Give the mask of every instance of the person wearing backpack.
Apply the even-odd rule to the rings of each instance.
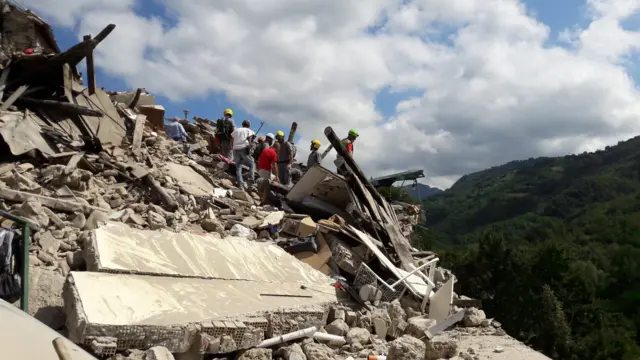
[[[281,184],[287,186],[291,183],[291,167],[294,161],[295,157],[295,146],[290,142],[285,140],[283,131],[278,131],[276,134],[276,140],[279,145],[278,154],[278,169],[279,179]]]
[[[232,151],[233,147],[231,135],[235,129],[235,124],[233,118],[233,111],[230,109],[225,109],[222,118],[218,119],[216,123],[216,137],[221,150],[220,154],[231,160],[232,158]]]

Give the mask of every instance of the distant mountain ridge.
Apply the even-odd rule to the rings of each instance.
[[[402,186],[408,193],[411,198],[415,200],[421,200],[426,198],[443,192],[441,189],[434,187],[429,186],[424,184],[418,183],[417,186],[410,185]]]
[[[413,240],[417,248],[434,251],[443,259],[443,266],[452,270],[461,281],[465,295],[481,301],[486,315],[500,320],[504,330],[556,360],[577,360],[640,359],[640,136],[597,151],[558,157],[547,157],[516,161],[463,176],[447,190],[422,200],[422,209],[426,215],[425,231],[418,231]]]

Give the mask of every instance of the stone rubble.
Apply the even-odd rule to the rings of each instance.
[[[164,111],[143,88],[134,93],[110,92],[95,89],[94,97],[103,96],[102,107],[72,106],[71,102],[55,102],[56,106],[75,109],[74,117],[93,117],[102,125],[112,120],[116,126],[95,132],[92,136],[61,134],[44,125],[27,134],[35,145],[33,149],[13,149],[10,137],[4,135],[0,142],[12,149],[0,161],[0,210],[22,218],[33,230],[29,254],[29,313],[54,330],[65,333],[65,304],[61,295],[67,274],[95,267],[86,263],[91,231],[108,222],[120,222],[136,229],[204,234],[217,233],[222,238],[233,236],[279,245],[283,248],[308,245],[303,240],[316,234],[319,227],[330,228],[324,247],[329,258],[320,258],[323,248],[308,252],[299,258],[318,270],[332,276],[337,289],[345,277],[360,279],[365,265],[398,277],[381,259],[374,260],[375,254],[347,225],[358,225],[356,230],[372,233],[384,230],[386,238],[370,238],[380,243],[371,246],[388,250],[395,248],[393,263],[399,264],[409,258],[417,267],[437,257],[430,251],[416,257],[417,250],[398,245],[419,221],[420,206],[376,200],[374,213],[380,223],[374,224],[373,216],[349,203],[344,211],[354,219],[346,220],[336,214],[316,224],[309,216],[293,213],[283,197],[289,190],[272,185],[267,202],[254,186],[243,190],[235,186],[234,164],[216,152],[214,121],[196,117],[193,122],[181,121],[189,136],[187,156],[185,145],[168,138],[163,131]],[[421,299],[408,291],[390,301],[388,292],[374,279],[351,289],[351,298],[329,309],[326,324],[318,331],[346,338],[342,343],[320,341],[310,337],[267,348],[238,349],[233,338],[228,334],[212,340],[207,347],[227,355],[215,355],[217,359],[252,360],[284,359],[293,360],[367,359],[371,355],[384,355],[389,360],[428,360],[446,358],[478,359],[475,348],[460,349],[458,342],[472,336],[508,337],[498,321],[486,318],[484,311],[468,306],[461,321],[427,337],[427,332],[439,323],[429,317],[429,306],[422,312]],[[0,53],[0,70],[25,57],[36,56],[43,61],[65,57],[68,61],[56,65],[60,73],[68,74],[69,82],[56,85],[74,94],[84,87],[74,64],[87,55],[67,52],[55,56],[55,48],[34,51],[15,48]],[[105,336],[93,339],[91,345],[97,355],[115,360],[159,360],[202,359],[202,354],[188,353],[173,354],[164,346],[154,346],[148,349],[129,349],[113,355],[117,339]],[[0,128],[28,116],[44,123],[31,104],[52,99],[34,99],[9,105],[0,112]],[[434,266],[430,291],[441,291],[455,277],[450,271]],[[354,172],[338,181],[352,193],[359,181],[366,182]],[[366,183],[359,185],[359,194],[380,195]],[[494,354],[507,353],[509,344],[501,343],[492,347]],[[78,45],[91,51],[100,43],[95,39]],[[116,26],[110,24],[99,34],[103,40]],[[55,145],[41,143],[45,132]],[[449,315],[463,309],[450,304]],[[291,320],[288,325],[297,330],[297,321]],[[12,84],[9,94],[19,90]],[[76,101],[91,98],[77,95]],[[337,237],[346,234],[348,239]]]

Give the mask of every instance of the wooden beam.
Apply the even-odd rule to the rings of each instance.
[[[64,169],[63,172],[64,175],[68,175],[72,173],[77,167],[78,163],[81,161],[84,156],[84,152],[78,152],[71,157]]]
[[[1,101],[4,95],[4,91],[6,86],[6,82],[8,78],[10,71],[11,60],[9,60],[2,72],[1,76],[0,77],[0,101]]]
[[[96,48],[95,47],[111,33],[115,27],[115,24],[110,24],[101,31],[97,36],[92,39],[83,41],[75,45],[64,52],[58,54],[48,59],[42,66],[32,69],[30,69],[31,71],[12,81],[9,86],[18,84],[22,84],[36,78],[43,76],[47,76],[56,71],[65,64],[69,64],[74,67]]]
[[[72,103],[64,102],[53,100],[44,100],[38,99],[21,97],[19,101],[21,101],[26,104],[30,104],[35,105],[42,108],[50,108],[70,112],[74,114],[99,117],[105,116],[103,112],[99,110],[93,109],[88,108],[88,107]]]
[[[381,206],[385,207],[386,202],[384,199],[373,186],[363,172],[356,163],[352,157],[341,144],[341,141],[330,126],[325,128],[324,133],[332,145],[340,155],[344,158],[345,162],[362,183],[369,191],[374,198]]]
[[[297,124],[298,123],[294,122],[292,124],[289,132],[287,141],[289,142],[293,142],[294,140],[295,134],[297,130]]]
[[[145,115],[137,115],[135,124],[134,126],[132,142],[132,152],[138,161],[140,157],[141,144],[146,117]]]
[[[5,111],[23,94],[29,87],[29,85],[21,85],[17,90],[13,92],[9,98],[0,106],[0,111]]]
[[[134,96],[134,97],[127,107],[130,109],[134,109],[138,102],[141,95],[142,89],[140,88],[138,88]]]
[[[93,54],[93,49],[90,49],[86,57],[87,77],[88,87],[89,91],[89,95],[95,94],[95,87],[96,83],[95,78],[95,74]],[[84,41],[91,41],[91,35],[85,35],[83,38]]]

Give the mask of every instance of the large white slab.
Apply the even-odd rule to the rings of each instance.
[[[270,283],[282,283],[329,284],[330,278],[295,258],[276,245],[252,241],[238,237],[221,238],[213,235],[200,235],[183,232],[177,233],[164,230],[156,231],[135,229],[121,223],[109,223],[94,231],[88,244],[86,253],[89,270],[194,277],[258,281]]]
[[[88,272],[72,272],[69,279],[77,292],[87,323],[94,325],[98,324],[111,325],[152,325],[161,326],[174,325],[247,315],[255,315],[272,310],[311,307],[337,301],[334,288],[329,285],[310,285],[304,290],[299,287],[247,281],[170,277]],[[277,294],[293,296],[268,296]]]

